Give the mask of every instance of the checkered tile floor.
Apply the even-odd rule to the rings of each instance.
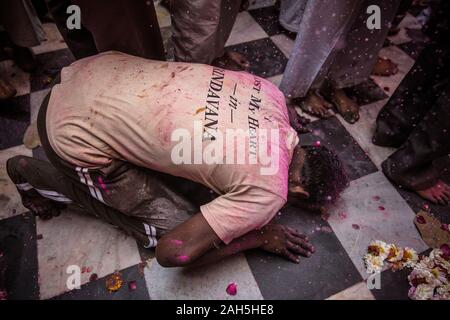
[[[135,241],[105,223],[83,215],[72,208],[50,221],[37,220],[21,206],[18,196],[5,171],[5,162],[11,156],[20,154],[44,157],[41,149],[27,150],[22,144],[22,137],[30,121],[34,121],[41,101],[49,89],[49,82],[62,67],[71,63],[73,58],[53,24],[45,24],[48,41],[34,49],[39,63],[38,71],[30,75],[17,68],[11,60],[1,57],[0,70],[18,89],[18,96],[0,105],[0,242],[5,249],[9,265],[7,280],[11,299],[279,299],[406,299],[408,287],[405,273],[383,271],[381,290],[368,290],[364,280],[367,276],[362,263],[362,257],[369,240],[378,239],[414,248],[420,252],[427,250],[413,224],[414,213],[425,203],[415,195],[392,185],[379,170],[380,164],[393,150],[372,146],[371,137],[376,115],[413,64],[423,45],[424,38],[417,26],[414,15],[409,14],[402,23],[412,29],[408,33],[404,28],[399,35],[388,40],[381,54],[399,63],[400,73],[389,78],[373,77],[357,87],[347,89],[348,93],[361,103],[361,119],[354,125],[347,124],[338,115],[326,120],[313,119],[311,134],[302,135],[301,140],[304,145],[318,140],[341,155],[352,182],[328,220],[319,216],[287,207],[283,209],[279,220],[308,234],[318,251],[312,258],[303,260],[297,265],[259,251],[239,255],[218,264],[194,270],[164,269],[153,259],[153,252],[139,248]],[[292,35],[284,31],[277,23],[278,14],[271,1],[251,1],[252,5],[249,10],[239,14],[227,46],[246,55],[252,63],[251,72],[279,84],[293,44]],[[67,266],[76,265],[81,268],[81,289],[67,292]],[[168,54],[170,58],[170,15],[158,5],[158,14]],[[125,285],[116,293],[109,293],[105,287],[105,277],[116,271],[121,271]],[[432,210],[445,222],[449,222],[448,208],[431,205]],[[225,290],[229,282],[237,283],[238,293],[233,297],[227,295]],[[137,290],[129,290],[127,283],[136,281]]]

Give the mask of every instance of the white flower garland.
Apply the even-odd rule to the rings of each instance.
[[[448,245],[444,245],[439,249],[433,249],[427,258],[426,256],[419,258],[415,250],[407,247],[400,248],[393,244],[388,244],[379,240],[371,242],[368,247],[368,252],[364,257],[365,265],[368,273],[377,273],[382,271],[385,261],[389,263],[391,268],[395,270],[400,270],[406,267],[413,269],[408,278],[411,287],[408,293],[409,298],[415,300],[450,300],[450,250]]]

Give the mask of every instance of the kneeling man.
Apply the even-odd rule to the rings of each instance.
[[[299,147],[297,133],[289,125],[288,113],[283,95],[272,83],[247,73],[229,71],[207,65],[151,61],[113,51],[80,60],[62,70],[60,83],[55,85],[39,110],[38,127],[40,139],[50,163],[23,156],[17,156],[7,161],[8,174],[17,187],[25,206],[43,219],[58,215],[61,208],[68,203],[79,205],[87,212],[120,228],[146,247],[156,247],[156,258],[162,266],[188,266],[208,263],[248,249],[259,248],[281,255],[294,262],[299,262],[299,255],[310,256],[315,250],[306,237],[293,229],[270,222],[286,202],[311,207],[320,206],[337,197],[347,184],[341,165],[336,156],[323,147]],[[191,201],[199,192],[195,185],[207,187],[218,196],[198,207]],[[188,193],[183,187],[187,180],[194,185]],[[175,184],[167,182],[176,176]]]

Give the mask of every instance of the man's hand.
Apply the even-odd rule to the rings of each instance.
[[[263,244],[260,248],[266,251],[278,254],[295,263],[300,263],[299,255],[310,257],[312,253],[314,253],[315,249],[309,242],[308,238],[304,235],[289,227],[278,224],[268,224],[261,229],[260,232],[263,238]]]

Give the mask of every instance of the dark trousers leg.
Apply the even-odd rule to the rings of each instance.
[[[96,46],[99,52],[114,50],[149,59],[165,60],[165,52],[153,1],[141,0],[126,1],[120,0],[72,0],[72,2],[80,7],[83,25],[91,32]]]
[[[7,168],[8,174],[20,193],[22,195],[31,193],[31,197],[41,196],[49,199],[57,203],[69,204],[73,203],[80,206],[87,213],[103,220],[119,228],[129,235],[135,238],[139,244],[147,247],[156,245],[156,239],[152,239],[150,243],[143,223],[145,220],[128,216],[92,197],[85,186],[75,182],[60,171],[55,168],[51,163],[44,161],[24,156],[15,156],[7,161]]]
[[[450,50],[439,44],[431,44],[424,49],[412,69],[403,80],[396,91],[385,106],[381,110],[377,117],[375,133],[373,137],[373,143],[377,145],[391,147],[398,147],[404,143],[414,128],[423,118],[435,104],[440,92],[443,88],[439,85],[450,72]]]
[[[426,189],[436,183],[439,178],[439,174],[433,165],[434,161],[450,153],[450,85],[448,82],[443,91],[437,100],[435,104],[422,120],[411,133],[406,142],[382,164],[383,171],[388,177],[399,185],[409,189],[418,190]]]
[[[69,16],[66,12],[68,6],[72,5],[72,0],[46,0],[48,8],[54,20],[57,27],[64,39],[68,47],[76,59],[80,59],[89,56],[97,54],[98,51],[91,33],[82,23],[81,25],[81,29],[68,29],[66,23]]]

